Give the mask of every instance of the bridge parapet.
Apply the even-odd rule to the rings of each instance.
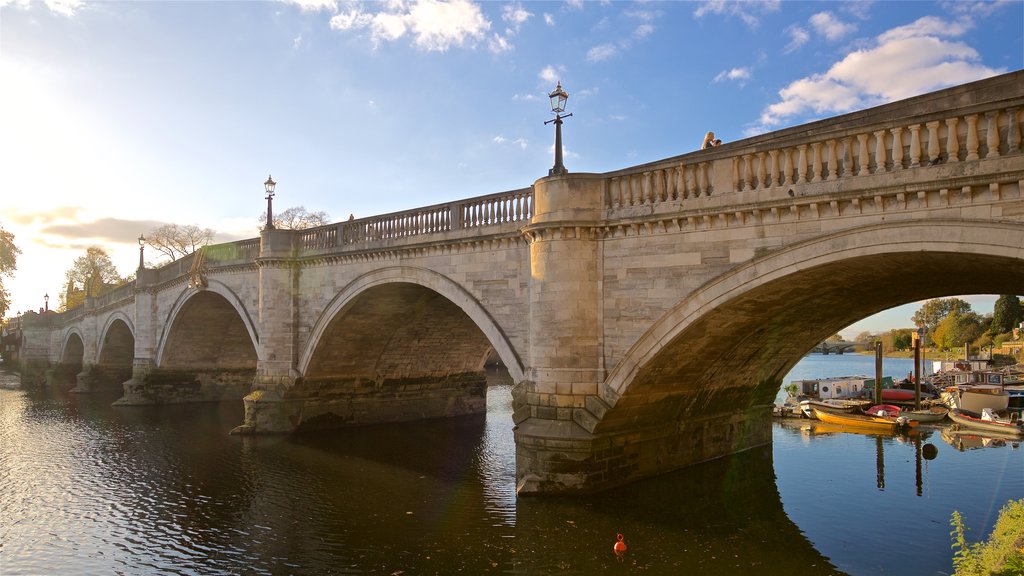
[[[1024,71],[1014,73],[736,142],[606,174],[605,208],[614,216],[617,212],[635,213],[635,207],[656,208],[663,204],[681,209],[705,207],[708,198],[734,195],[709,204],[725,205],[814,193],[821,194],[872,175],[889,174],[912,168],[955,164],[1021,153],[1020,115],[1024,102],[1019,87],[1024,80]],[[804,190],[805,184],[832,184]]]
[[[425,240],[424,236],[435,234],[469,230],[489,231],[493,228],[509,224],[524,224],[529,222],[533,214],[533,188],[523,188],[515,190],[367,218],[342,222],[304,230],[300,234],[297,247],[300,253],[321,253],[342,250],[346,251],[377,247],[386,242],[403,239]]]

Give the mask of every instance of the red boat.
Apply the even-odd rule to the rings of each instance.
[[[890,388],[881,389],[881,397],[883,401],[910,401],[914,400],[914,391],[910,390]]]

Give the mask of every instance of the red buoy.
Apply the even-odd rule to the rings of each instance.
[[[617,555],[621,555],[625,553],[627,549],[627,547],[625,543],[623,534],[617,534],[617,541],[614,545],[613,549]]]

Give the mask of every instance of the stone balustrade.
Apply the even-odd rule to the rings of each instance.
[[[1020,153],[1022,146],[1021,112],[1024,107],[1024,95],[994,102],[963,102],[985,95],[972,93],[937,96],[931,94],[837,118],[814,123],[611,173],[607,177],[605,206],[607,210],[672,203],[697,206],[702,198],[738,193],[785,189],[808,184],[842,181],[922,167],[969,162]]]

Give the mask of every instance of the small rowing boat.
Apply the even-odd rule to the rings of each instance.
[[[943,406],[933,406],[928,408],[924,408],[919,410],[902,410],[899,415],[921,423],[931,423],[938,422],[944,419],[948,413],[948,409]]]

